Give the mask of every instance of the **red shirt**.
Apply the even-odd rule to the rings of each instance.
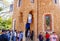
[[[50,37],[50,34],[46,34],[45,38],[46,36],[46,39]]]

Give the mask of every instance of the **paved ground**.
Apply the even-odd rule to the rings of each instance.
[[[31,39],[27,38],[26,37],[26,41],[33,41]],[[42,40],[45,41],[45,40],[46,39]],[[39,41],[39,40],[38,39],[38,41]]]
[[[26,41],[33,41],[31,39],[27,38],[26,37]]]

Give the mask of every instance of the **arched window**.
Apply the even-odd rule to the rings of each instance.
[[[22,2],[22,0],[18,0],[17,4],[19,8],[21,6]]]
[[[55,0],[54,1],[57,5],[57,0]]]
[[[10,4],[10,12],[14,11],[13,10],[13,4]]]
[[[34,3],[34,0],[30,0],[31,3]]]
[[[44,19],[45,17],[44,24],[45,31],[51,31],[52,29],[52,19],[50,14],[49,14],[45,15]]]
[[[55,4],[59,4],[59,0],[53,0],[54,5]]]

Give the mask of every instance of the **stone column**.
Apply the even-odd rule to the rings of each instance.
[[[25,30],[27,29],[25,29],[27,21],[27,15],[25,11],[23,14],[23,27],[24,25],[23,30],[24,28],[23,33],[24,33],[23,37],[23,41],[26,41],[25,34]]]
[[[37,13],[35,11],[34,18],[34,41],[38,41],[37,38]]]
[[[23,41],[25,41],[26,40],[25,35],[25,29],[24,27],[23,34]],[[25,28],[25,24],[24,22],[24,26]]]

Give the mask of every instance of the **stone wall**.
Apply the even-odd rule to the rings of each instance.
[[[25,26],[27,22],[27,19],[29,12],[32,12],[32,15],[33,15],[33,22],[31,23],[31,28],[29,29],[34,30],[35,33],[35,39],[36,39],[37,36],[41,32],[46,32],[44,31],[45,27],[44,27],[44,15],[46,15],[46,14],[51,14],[51,17],[52,17],[52,28],[53,30],[51,30],[56,32],[58,34],[60,33],[60,9],[59,6],[57,4],[54,4],[52,0],[34,0],[34,3],[31,3],[29,0],[22,0],[22,3],[20,7],[17,6],[17,2],[18,2],[18,0],[14,0],[14,14],[13,14],[13,20],[15,18],[16,19],[16,26],[15,28],[17,31],[21,31],[22,30],[22,31],[25,31]],[[22,17],[21,17],[21,13],[22,13]],[[21,19],[22,18],[22,19]],[[36,40],[35,40],[36,41]]]
[[[58,4],[54,4],[52,0],[38,0],[38,32],[42,31],[44,27],[43,25],[45,24],[43,24],[44,18],[43,16],[47,14],[51,14],[52,18],[52,25],[53,31],[57,32],[55,33],[60,33],[59,28],[60,30],[60,23],[59,25],[60,21],[59,23],[60,17],[60,10],[59,12],[60,9]]]

